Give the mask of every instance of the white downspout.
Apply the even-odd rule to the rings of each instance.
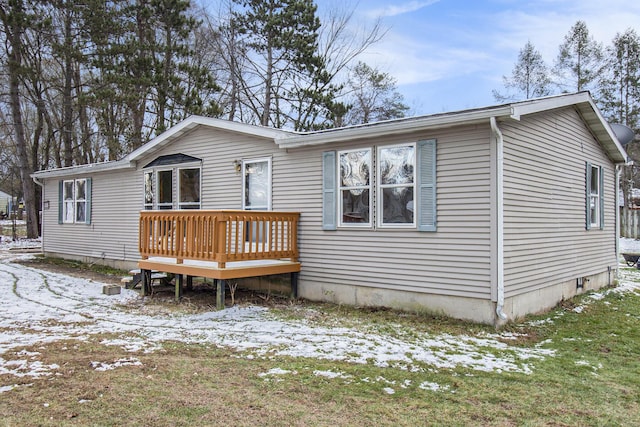
[[[44,233],[44,199],[45,201],[44,192],[44,183],[40,181],[39,181],[37,177],[32,177],[33,182],[42,188],[42,193],[40,211],[41,212],[39,220],[40,222],[40,232],[41,244],[41,248],[44,249],[44,239],[43,241]]]
[[[504,211],[503,207],[504,191],[503,185],[504,167],[504,142],[502,133],[499,128],[495,117],[490,117],[491,128],[496,138],[497,174],[496,202],[497,216],[497,278],[497,294],[496,313],[500,319],[504,321],[508,319],[507,315],[503,312],[504,306]]]
[[[620,214],[620,185],[621,165],[616,163],[615,168],[615,190],[616,188],[615,197],[615,218],[616,216],[615,231],[616,235],[615,242],[615,248],[616,260],[620,260],[620,246],[619,242],[621,233],[621,229],[620,225],[621,221]],[[620,271],[617,269],[616,274]]]

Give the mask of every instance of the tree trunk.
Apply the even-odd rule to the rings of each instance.
[[[267,58],[265,78],[264,87],[265,93],[263,109],[261,120],[261,125],[265,126],[269,125],[270,114],[271,108],[272,87],[273,83],[273,55],[272,48],[269,46],[267,49]]]
[[[24,12],[21,2],[16,2],[13,6],[13,10],[7,11],[14,16],[7,17],[5,10],[2,15],[5,22],[6,36],[8,43],[8,50],[9,92],[16,146],[17,150],[19,172],[23,193],[25,209],[27,216],[27,238],[38,238],[38,219],[34,183],[29,175],[33,172],[27,152],[27,145],[21,109],[19,88],[20,84],[20,71],[22,64],[22,43]]]
[[[71,15],[70,6],[67,2],[65,6],[64,29],[64,77],[63,100],[63,114],[62,121],[64,160],[64,166],[68,167],[73,165],[73,126],[72,86],[72,75],[73,71],[72,64],[72,53]]]

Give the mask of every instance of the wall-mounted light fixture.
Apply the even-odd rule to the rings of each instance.
[[[45,200],[43,204],[43,209],[46,210],[50,209],[50,202],[49,200]]]
[[[234,168],[236,173],[239,174],[241,170],[241,161],[237,160],[234,160],[233,163]]]

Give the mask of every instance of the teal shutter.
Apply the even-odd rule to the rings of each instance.
[[[325,230],[337,230],[337,221],[336,214],[337,210],[336,206],[337,196],[337,190],[336,155],[336,151],[328,151],[323,153],[322,163],[323,183],[322,223],[322,228]]]
[[[63,216],[64,202],[63,198],[64,184],[63,180],[58,181],[58,194],[58,224],[62,224],[63,222]]]
[[[436,231],[436,139],[428,140],[418,141],[417,146],[417,175],[418,179],[417,224],[419,231]]]
[[[85,223],[87,224],[91,224],[91,202],[92,196],[91,198],[92,188],[92,178],[88,178],[86,179],[85,198],[86,202],[85,200],[86,205],[85,210]]]
[[[591,183],[591,163],[586,162],[586,169],[585,176],[586,180],[585,189],[585,201],[586,199],[585,208],[585,222],[586,220],[585,228],[590,231],[591,227],[591,212],[590,205]]]
[[[600,229],[604,229],[604,210],[605,206],[604,201],[604,172],[603,167],[599,167],[599,197],[600,207],[599,211],[600,217],[599,219]]]

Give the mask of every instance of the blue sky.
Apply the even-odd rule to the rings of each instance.
[[[549,66],[553,65],[560,45],[571,28],[579,20],[585,21],[593,38],[605,46],[609,46],[616,33],[632,28],[640,34],[640,0],[489,0],[483,1],[457,0],[317,0],[320,15],[329,8],[355,8],[353,24],[360,28],[370,26],[378,16],[388,31],[383,40],[369,49],[360,59],[395,77],[398,83],[398,89],[404,96],[412,115],[425,114],[486,106],[496,104],[491,90],[504,91],[502,75],[510,75],[520,51],[528,40],[538,49]]]

